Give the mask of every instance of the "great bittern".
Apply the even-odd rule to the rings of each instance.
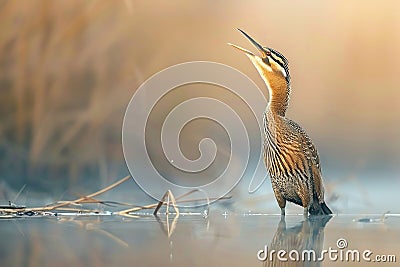
[[[290,92],[290,77],[287,59],[279,52],[271,48],[263,47],[247,34],[243,31],[238,29],[260,52],[262,56],[258,56],[247,50],[236,45],[230,44],[232,46],[244,52],[248,56],[267,86],[269,93],[269,101],[264,116],[264,159],[269,174],[276,199],[281,210],[281,214],[285,215],[286,200],[304,207],[304,215],[307,216],[308,212],[312,215],[328,215],[333,213],[327,206],[324,201],[324,191],[322,179],[321,168],[317,149],[305,131],[295,122],[285,117],[285,114],[288,107]]]

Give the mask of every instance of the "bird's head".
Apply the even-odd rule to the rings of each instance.
[[[259,73],[266,83],[270,91],[277,87],[290,87],[290,79],[288,63],[287,59],[280,53],[274,49],[262,46],[246,33],[242,30],[238,29],[253,45],[257,48],[261,55],[254,55],[251,51],[230,43],[227,43],[230,45],[246,54],[255,66]]]

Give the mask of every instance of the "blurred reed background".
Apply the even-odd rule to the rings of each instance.
[[[359,177],[360,171],[368,171],[384,181],[393,177],[398,178],[400,158],[400,128],[399,124],[400,104],[400,52],[400,21],[398,1],[365,2],[333,1],[159,1],[155,2],[126,0],[108,1],[57,1],[34,0],[28,1],[0,1],[0,178],[3,187],[10,187],[17,192],[25,183],[33,191],[58,194],[68,188],[87,186],[97,188],[127,174],[121,147],[121,127],[125,109],[136,88],[151,75],[169,66],[186,61],[205,60],[220,62],[241,70],[265,90],[262,82],[246,57],[225,44],[230,41],[250,49],[250,45],[236,30],[237,26],[244,29],[257,40],[282,52],[290,60],[293,92],[288,115],[306,128],[318,147],[327,179],[331,183],[354,176]]]

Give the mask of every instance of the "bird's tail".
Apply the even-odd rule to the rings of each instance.
[[[325,203],[326,202],[319,203],[316,201],[314,201],[314,202],[310,207],[309,211],[310,215],[331,215],[332,213],[332,212],[329,208]]]

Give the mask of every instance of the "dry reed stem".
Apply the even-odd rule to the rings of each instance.
[[[100,190],[84,197],[71,201],[67,201],[60,204],[55,205],[51,206],[45,207],[45,209],[39,207],[39,208],[26,209],[29,210],[31,211],[40,210],[51,210],[55,209],[72,204],[79,203],[88,199],[104,193],[114,188],[128,180],[131,176],[129,175],[111,185]]]
[[[75,206],[87,203],[94,203],[107,205],[108,202],[120,205],[126,205],[135,206],[135,207],[114,212],[112,214],[135,218],[139,217],[130,213],[146,209],[155,209],[153,214],[156,215],[159,210],[163,205],[167,205],[166,213],[168,216],[170,202],[175,210],[176,215],[179,215],[179,210],[176,203],[182,203],[203,201],[207,201],[208,208],[211,200],[231,199],[231,196],[216,198],[209,198],[206,194],[206,198],[200,199],[179,200],[193,193],[201,190],[196,189],[188,192],[176,198],[176,200],[170,189],[166,192],[161,200],[157,203],[141,206],[136,206],[132,204],[122,203],[110,201],[103,201],[95,199],[94,197],[102,194],[120,185],[130,179],[129,175],[108,186],[91,194],[79,198],[71,201],[60,201],[54,204],[47,206],[30,208],[22,207],[4,207],[0,208],[1,218],[8,218],[14,214],[20,213],[33,212],[42,213],[48,211],[65,211],[76,212],[77,214],[84,213],[97,213],[101,211],[94,209],[83,209],[66,206]]]
[[[8,212],[15,213],[23,211],[23,212],[34,211],[32,212],[39,211],[49,211],[57,209],[60,210],[61,207],[64,207],[70,205],[75,205],[81,203],[83,203],[89,199],[91,199],[96,196],[104,193],[114,188],[128,180],[131,176],[129,175],[112,184],[100,190],[86,196],[70,201],[64,201],[60,203],[53,205],[42,207],[28,208],[14,209],[16,208],[11,209],[7,209],[7,208],[0,209],[0,212]]]
[[[159,204],[160,203],[156,203],[154,204],[150,204],[148,205],[131,208],[117,212],[115,213],[119,215],[124,215],[128,214],[132,212],[136,212],[141,210],[148,209],[156,208]],[[207,199],[191,199],[189,200],[185,200],[177,201],[177,203],[185,203],[203,201]],[[209,198],[210,201],[219,200],[223,200],[230,199],[233,197],[231,196],[227,196],[225,197],[213,198]],[[167,203],[163,203],[164,206]]]
[[[167,198],[167,202],[166,203],[167,207],[166,210],[166,214],[170,213],[169,212],[169,208],[170,202],[171,202],[174,209],[177,215],[179,216],[179,210],[176,204],[176,201],[171,191],[172,190],[168,190],[164,195],[160,201],[155,209],[153,214],[156,215],[157,215],[157,213],[161,207],[165,202],[165,198]]]

